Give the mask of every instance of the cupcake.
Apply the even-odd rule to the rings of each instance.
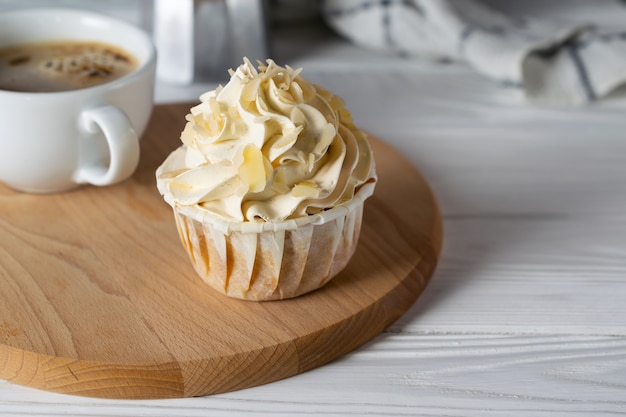
[[[361,226],[364,201],[373,193],[376,181],[373,155],[366,135],[355,126],[341,99],[319,86],[311,84],[300,75],[302,71],[280,66],[270,59],[256,67],[245,58],[244,63],[232,72],[228,83],[202,95],[199,104],[191,109],[181,136],[182,145],[171,153],[156,171],[157,186],[165,201],[172,207],[180,238],[198,275],[212,288],[230,297],[260,301],[292,298],[320,288],[327,283],[346,266],[356,249]]]

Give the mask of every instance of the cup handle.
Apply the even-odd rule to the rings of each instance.
[[[121,181],[131,176],[138,164],[140,151],[138,137],[130,121],[125,113],[117,107],[110,105],[85,110],[81,113],[79,122],[85,131],[93,134],[102,133],[106,140],[109,151],[109,166],[87,162],[79,168],[76,177],[78,183],[88,183],[99,186],[110,185]]]

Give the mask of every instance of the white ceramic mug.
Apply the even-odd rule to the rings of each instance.
[[[58,40],[95,41],[114,45],[132,54],[140,63],[133,72],[118,79],[91,87],[59,92],[19,92],[0,90],[0,181],[17,190],[38,193],[62,192],[87,183],[100,186],[114,184],[131,176],[137,166],[139,158],[139,139],[147,126],[153,106],[156,52],[150,37],[140,29],[116,19],[86,11],[61,9],[26,9],[0,13],[0,47],[28,43]]]

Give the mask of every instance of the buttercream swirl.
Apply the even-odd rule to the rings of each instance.
[[[186,117],[187,123],[181,135],[182,145],[167,158],[157,172],[159,190],[177,205],[197,205],[221,220],[241,222],[246,221],[279,222],[318,213],[351,200],[361,185],[375,180],[372,153],[365,134],[356,127],[342,100],[320,86],[311,84],[300,75],[301,70],[278,66],[273,60],[267,60],[267,65],[259,63],[258,70],[247,60],[232,73],[228,83],[202,95],[200,104],[194,107]]]

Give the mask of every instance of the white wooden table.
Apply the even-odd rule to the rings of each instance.
[[[444,219],[444,244],[441,261],[430,285],[415,305],[397,322],[365,346],[328,365],[288,379],[255,388],[210,397],[151,401],[119,401],[63,396],[0,382],[0,415],[151,416],[300,416],[304,415],[431,416],[626,416],[626,116],[626,98],[614,99],[583,109],[539,109],[526,106],[519,91],[498,86],[460,65],[436,65],[381,57],[332,38],[308,36],[286,36],[276,45],[276,61],[306,68],[304,75],[343,96],[357,123],[403,152],[425,175],[439,199]],[[196,85],[186,88],[158,85],[158,102],[193,100],[211,85]]]

